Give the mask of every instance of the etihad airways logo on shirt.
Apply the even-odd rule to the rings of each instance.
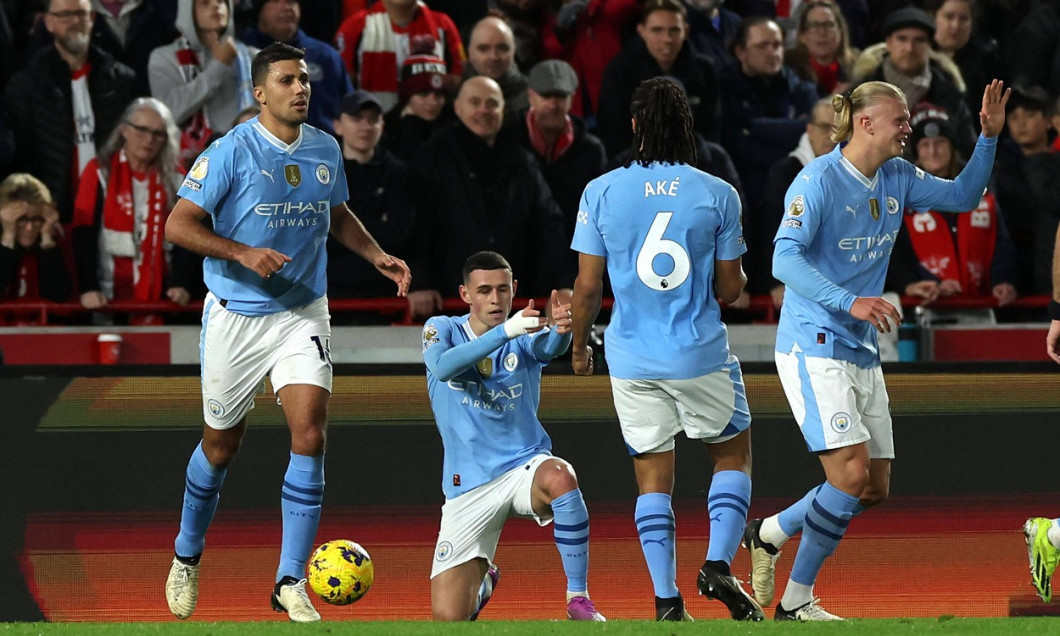
[[[853,252],[848,261],[857,263],[866,260],[873,260],[886,257],[892,252],[899,229],[892,232],[872,236],[846,237],[839,240],[837,245],[839,249]]]
[[[497,384],[488,386],[484,383],[456,378],[447,382],[448,388],[465,393],[461,400],[461,404],[477,409],[501,412],[515,410],[517,402],[523,393],[522,383],[506,386]]]
[[[254,212],[259,215],[268,217],[280,215],[305,214],[309,213],[324,214],[330,212],[330,202],[325,200],[314,202],[296,202],[288,201],[273,203],[260,203],[254,207]]]

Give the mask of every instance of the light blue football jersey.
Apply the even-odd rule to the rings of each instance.
[[[227,301],[227,310],[246,315],[265,315],[305,305],[326,294],[326,242],[330,226],[330,209],[349,198],[340,149],[332,136],[303,123],[298,139],[289,145],[270,133],[256,118],[235,127],[201,154],[189,172],[177,194],[207,211],[212,218],[215,234],[257,248],[270,247],[293,259],[267,280],[236,262],[207,257],[204,263],[204,277],[207,287],[218,297]]]
[[[895,157],[882,165],[871,179],[864,176],[841,154],[842,145],[806,165],[791,184],[785,196],[786,211],[775,238],[774,276],[786,285],[784,303],[778,327],[776,351],[790,354],[796,344],[805,355],[845,360],[864,368],[879,365],[876,329],[871,323],[854,318],[848,311],[857,297],[877,297],[882,294],[891,253],[902,222],[902,210],[927,210],[966,211],[976,208],[992,171],[996,139],[980,137],[972,157],[960,175],[952,181],[934,177],[904,159]],[[792,249],[802,253],[805,260],[793,262],[787,257]]]
[[[615,301],[605,338],[605,354],[611,376],[626,379],[690,379],[720,370],[729,356],[727,333],[714,292],[715,260],[735,260],[747,252],[742,233],[740,200],[732,185],[687,165],[655,163],[643,167],[637,163],[610,171],[589,183],[582,194],[572,245],[574,251],[606,258]]]
[[[434,317],[426,321],[423,332],[423,348],[431,406],[444,446],[442,488],[446,498],[451,499],[491,481],[536,455],[550,453],[553,444],[536,416],[540,399],[541,370],[549,360],[540,360],[534,352],[534,340],[550,338],[565,342],[560,354],[569,342],[569,337],[560,337],[548,330],[508,340],[501,325],[476,338],[465,314],[461,317]],[[478,346],[464,349],[462,353],[471,353],[471,366],[446,379],[442,367],[459,369],[465,365],[442,362],[442,356],[456,347],[473,342]]]

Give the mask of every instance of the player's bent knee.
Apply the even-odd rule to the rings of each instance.
[[[326,431],[324,427],[320,426],[308,426],[297,429],[297,431],[292,431],[292,451],[299,455],[314,456],[318,456],[324,453],[326,442]]]
[[[570,465],[564,462],[550,462],[542,466],[538,471],[535,477],[536,486],[552,500],[579,487],[577,479]]]

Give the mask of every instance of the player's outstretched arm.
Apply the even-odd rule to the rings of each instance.
[[[588,343],[591,328],[600,310],[603,284],[603,276],[606,266],[605,257],[579,253],[579,271],[575,282],[571,305],[572,323],[572,368],[576,375],[593,375],[593,352]]]
[[[980,112],[981,128],[985,137],[995,137],[999,135],[1004,126],[1007,103],[1011,94],[1011,88],[1006,89],[1002,81],[995,79],[984,88],[982,107]]]
[[[207,214],[204,209],[186,199],[180,198],[166,221],[165,236],[167,241],[201,255],[213,258],[235,261],[266,279],[278,271],[287,263],[291,261],[290,257],[270,248],[256,248],[219,236],[202,223]]]
[[[385,253],[361,222],[346,205],[343,203],[331,208],[331,233],[343,245],[375,266],[378,271],[397,284],[397,295],[403,297],[407,295],[411,279],[411,273],[406,263],[401,259]]]

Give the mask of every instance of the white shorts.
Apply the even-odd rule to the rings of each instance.
[[[806,356],[800,350],[789,354],[774,352],[779,377],[793,414],[810,451],[816,452],[866,443],[870,458],[894,459],[894,452],[892,422],[889,410],[889,401],[881,366],[865,369],[847,361]]]
[[[443,572],[476,558],[483,558],[492,564],[504,522],[511,517],[532,518],[541,526],[547,525],[553,518],[540,518],[532,509],[532,488],[537,469],[545,460],[556,459],[553,455],[540,454],[493,480],[444,503],[431,574],[432,579]]]
[[[237,424],[254,406],[254,397],[261,389],[264,378],[268,375],[275,393],[288,384],[307,384],[319,386],[331,392],[332,386],[332,370],[330,348],[330,319],[326,296],[305,306],[264,316],[247,316],[227,311],[211,292],[205,299],[200,340],[200,356],[204,418],[207,425],[216,430],[228,429]]]
[[[697,378],[674,380],[642,380],[611,378],[612,393],[623,437],[631,455],[671,451],[675,446],[674,435],[683,430],[688,438],[704,440],[708,443],[719,443],[731,439],[750,426],[750,416],[743,379],[738,359],[730,355],[723,369]]]

